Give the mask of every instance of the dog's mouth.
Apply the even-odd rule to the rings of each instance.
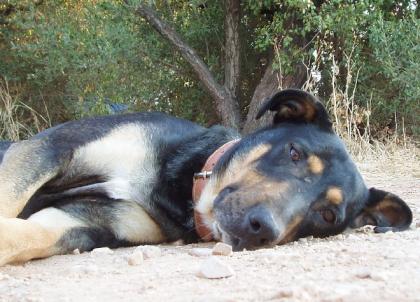
[[[241,239],[223,230],[219,223],[215,221],[212,226],[212,228],[213,236],[216,241],[220,241],[223,242],[232,246],[234,251],[239,251],[244,249],[240,249],[241,243]]]

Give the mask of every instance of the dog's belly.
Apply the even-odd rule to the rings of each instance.
[[[73,176],[79,178],[84,176],[88,177],[94,175],[99,178],[101,182],[88,185],[67,190],[66,193],[78,193],[93,191],[100,191],[114,199],[121,199],[135,201],[140,204],[147,202],[156,179],[156,151],[153,146],[153,128],[145,127],[140,124],[136,124],[132,123],[123,125],[116,128],[100,139],[91,142],[75,150],[73,157],[63,177],[71,182]]]

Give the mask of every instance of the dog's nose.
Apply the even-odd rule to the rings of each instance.
[[[278,227],[274,219],[272,214],[268,210],[261,206],[250,209],[249,211],[245,216],[244,222],[240,226],[241,230],[238,230],[237,234],[240,234],[240,238],[236,242],[236,250],[240,250],[245,248],[250,249],[271,244],[278,238],[280,232]]]

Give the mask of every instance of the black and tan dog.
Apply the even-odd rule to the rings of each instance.
[[[122,246],[168,242],[182,239],[186,242],[200,241],[195,220],[210,232],[211,238],[232,244],[235,250],[249,249],[286,243],[301,237],[312,235],[321,237],[339,233],[349,226],[358,227],[367,224],[377,225],[377,232],[404,230],[409,227],[413,217],[409,208],[398,196],[382,191],[367,188],[340,139],[334,133],[324,106],[311,95],[302,91],[289,89],[278,93],[262,105],[258,117],[269,111],[276,111],[272,125],[240,139],[232,145],[217,162],[197,204],[193,205],[191,193],[194,173],[199,172],[210,155],[228,141],[239,139],[239,135],[235,131],[218,126],[207,129],[190,122],[158,113],[141,113],[100,117],[65,123],[44,131],[28,140],[0,144],[0,264],[24,261],[69,252],[75,249],[82,251],[105,246],[113,248]],[[194,220],[194,210],[200,219]]]

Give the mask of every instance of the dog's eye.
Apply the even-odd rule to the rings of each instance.
[[[325,210],[321,210],[320,213],[325,222],[332,224],[336,222],[336,217],[335,212],[329,209],[323,209]]]
[[[300,154],[293,146],[290,148],[289,155],[290,153],[290,158],[294,161],[299,161],[300,159]]]

